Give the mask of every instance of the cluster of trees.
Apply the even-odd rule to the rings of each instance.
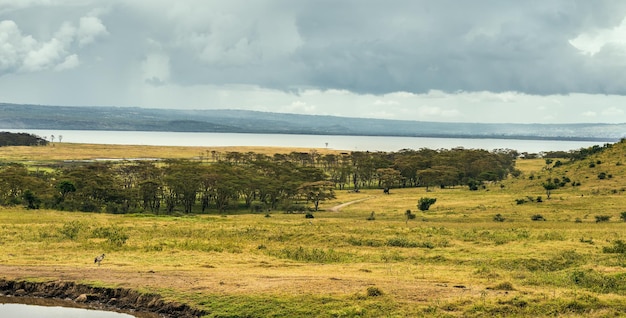
[[[376,188],[448,186],[475,184],[479,182],[500,180],[513,170],[516,152],[507,150],[489,152],[482,150],[467,150],[459,148],[450,150],[403,150],[395,153],[377,152],[358,152],[322,155],[316,152],[268,155],[232,152],[224,154],[211,152],[197,160],[153,161],[140,161],[109,163],[73,163],[51,169],[33,171],[20,164],[6,164],[0,167],[0,204],[9,205],[22,204],[30,208],[46,207],[63,210],[102,211],[113,213],[146,212],[157,213],[225,211],[234,208],[246,208],[259,212],[267,209],[304,210],[307,205],[316,210],[320,202],[334,198],[334,190],[348,188]]]
[[[26,133],[18,133],[4,132],[0,132],[0,147],[5,146],[44,146],[48,144],[48,141],[38,136]]]

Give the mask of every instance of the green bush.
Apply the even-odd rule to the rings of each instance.
[[[515,289],[511,283],[509,282],[503,282],[491,287],[486,288],[488,289],[495,290],[510,291],[514,291]]]
[[[434,243],[428,242],[419,242],[411,241],[406,238],[400,237],[394,237],[396,238],[392,238],[388,239],[386,245],[389,246],[393,247],[414,248],[426,248],[431,249],[435,247]]]
[[[494,221],[499,222],[504,222],[505,220],[505,218],[500,214],[496,214],[493,219]]]
[[[367,290],[367,296],[371,297],[375,297],[382,296],[383,294],[383,293],[379,288],[375,287],[368,287]]]
[[[571,273],[570,278],[575,285],[585,288],[594,292],[603,293],[622,293],[626,291],[626,280],[623,274],[613,275],[605,274],[589,269],[587,270],[578,270]]]
[[[596,215],[595,217],[596,223],[607,222],[610,220],[611,216],[605,215]]]
[[[300,246],[301,247],[293,248],[288,247],[276,252],[270,252],[271,255],[276,257],[298,261],[307,262],[322,263],[326,263],[339,262],[346,258],[346,255],[335,251],[331,249],[326,250],[314,248],[311,249]]]
[[[531,220],[536,221],[546,221],[546,219],[540,214],[536,214],[532,216],[531,215]]]
[[[621,218],[625,223],[626,221],[626,212],[621,212],[620,216],[620,220]]]
[[[617,253],[626,254],[626,243],[621,240],[617,240],[613,242],[613,246],[609,247],[603,247],[603,252],[606,253]]]
[[[417,206],[420,211],[425,211],[429,210],[430,206],[434,204],[436,204],[435,203],[437,199],[435,198],[434,198],[423,197],[419,199],[418,204]]]
[[[120,247],[125,244],[129,237],[127,233],[123,229],[118,227],[113,226],[111,227],[98,227],[92,231],[92,236],[96,238],[103,238],[107,240],[107,243],[113,246]]]
[[[78,221],[72,221],[65,223],[59,231],[62,237],[68,239],[72,240],[76,240],[78,237],[80,231],[85,228],[85,225]]]

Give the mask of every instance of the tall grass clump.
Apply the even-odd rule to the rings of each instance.
[[[346,254],[338,252],[332,249],[327,249],[327,250],[315,248],[307,248],[300,246],[298,247],[287,247],[280,250],[279,251],[269,252],[270,255],[275,257],[303,262],[320,263],[334,263],[341,262],[349,258]]]
[[[67,239],[72,240],[76,240],[82,230],[86,229],[86,225],[79,221],[74,220],[64,223],[62,227],[58,230],[61,237]]]
[[[129,238],[129,236],[124,229],[116,226],[112,226],[110,227],[99,227],[95,228],[92,232],[92,237],[97,238],[105,239],[108,244],[115,247],[122,247],[126,242]]]

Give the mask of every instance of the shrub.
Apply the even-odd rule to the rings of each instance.
[[[532,216],[531,215],[531,220],[536,221],[546,221],[546,219],[540,214],[536,214]]]
[[[613,242],[613,246],[611,247],[603,247],[603,253],[617,253],[626,254],[626,243],[621,240],[617,240]]]
[[[368,287],[367,290],[367,296],[370,297],[375,297],[382,296],[383,294],[383,293],[379,288],[375,287]]]
[[[29,209],[39,209],[41,203],[41,199],[40,199],[30,190],[26,190],[22,196],[26,204],[28,210]]]
[[[527,201],[524,199],[517,199],[515,200],[517,205],[520,205],[525,203]]]
[[[371,221],[375,220],[375,213],[376,212],[372,211],[369,217],[366,218],[366,220]]]
[[[305,218],[310,219],[314,218],[314,215],[312,213],[308,212],[307,214],[306,212]]]
[[[586,270],[581,270],[575,271],[570,274],[571,281],[576,285],[595,292],[606,293],[619,293],[626,290],[626,280],[618,275],[609,275],[598,272],[591,269]]]
[[[599,173],[597,177],[599,178],[597,179],[603,180],[607,178],[607,174],[604,172],[600,172],[602,173]]]
[[[625,223],[626,221],[626,210],[625,212],[621,212],[620,217]]]
[[[60,232],[61,236],[67,239],[73,240],[77,239],[79,233],[81,229],[84,229],[85,227],[81,222],[77,221],[71,221],[64,224],[60,230],[59,228],[59,234]]]
[[[604,222],[608,222],[610,220],[611,216],[605,215],[596,215],[595,217],[596,223]]]
[[[429,210],[430,206],[434,204],[436,202],[436,198],[433,198],[423,197],[419,199],[418,204],[417,206],[420,211],[425,211]]]
[[[291,259],[297,261],[319,263],[324,263],[339,262],[346,258],[347,256],[341,253],[337,252],[332,249],[325,250],[321,249],[313,248],[312,249],[301,247],[293,248],[288,247],[276,252],[269,251],[269,254],[276,257],[287,259]]]
[[[499,222],[504,222],[505,220],[505,218],[500,214],[496,214],[493,219],[494,221]]]
[[[488,289],[495,290],[510,291],[514,291],[515,289],[511,283],[509,282],[503,282],[491,287],[486,288]]]
[[[470,180],[468,183],[469,190],[472,191],[477,191],[479,188],[479,182],[475,180]]]
[[[537,196],[536,201],[536,202],[540,203],[543,202],[542,197],[541,196]]]
[[[109,244],[113,246],[120,247],[125,244],[129,237],[127,233],[123,229],[118,227],[113,226],[111,227],[98,227],[92,231],[92,236],[98,238],[102,238],[106,239]]]
[[[432,243],[427,241],[425,242],[419,242],[411,241],[405,238],[401,237],[394,237],[396,238],[391,238],[387,240],[386,245],[389,246],[393,247],[412,248],[423,248],[432,249],[436,246]]]

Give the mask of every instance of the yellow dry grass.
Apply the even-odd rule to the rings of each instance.
[[[230,152],[246,153],[251,152],[270,155],[278,153],[285,154],[293,152],[309,152],[313,150],[320,154],[337,154],[342,151],[323,148],[312,149],[308,148],[264,147],[202,147],[180,146],[145,146],[123,145],[89,144],[63,143],[55,143],[55,144],[43,147],[14,146],[10,147],[0,147],[0,160],[16,162],[25,162],[71,160],[119,159],[151,158],[170,159],[190,159],[202,156],[206,158],[213,151],[223,154]]]
[[[602,252],[626,234],[620,217],[626,198],[620,189],[626,178],[624,168],[614,160],[622,151],[600,159],[600,169],[589,170],[588,161],[546,170],[544,160],[521,160],[517,166],[523,174],[472,192],[465,187],[445,189],[433,188],[392,189],[388,196],[382,190],[338,191],[336,200],[323,202],[314,219],[305,219],[303,215],[274,212],[270,217],[260,214],[167,216],[72,213],[43,210],[30,211],[17,208],[0,208],[0,274],[9,278],[66,279],[106,285],[122,286],[158,293],[211,311],[213,316],[316,316],[321,317],[506,316],[616,316],[624,313],[626,258],[623,254]],[[172,154],[196,156],[192,147],[106,147],[108,153],[131,154],[135,157],[166,157]],[[581,186],[556,189],[548,201],[541,183],[547,179],[565,175],[582,182]],[[86,157],[102,155],[98,145],[73,146],[68,144],[62,154],[45,158],[52,160],[72,158],[70,148]],[[117,229],[129,238],[118,246],[108,241],[103,229]],[[417,202],[422,196],[438,199],[429,211],[418,211]],[[103,252],[107,255],[101,266],[93,265],[93,257]],[[611,215],[610,222],[595,223],[594,215]],[[613,175],[609,180],[597,180],[596,175],[600,170]],[[417,218],[406,221],[405,211],[410,209]],[[368,289],[381,290],[382,296],[368,295]],[[532,221],[531,216],[543,215],[547,221]],[[71,228],[78,229],[75,238],[66,235]],[[11,158],[28,158],[31,154],[13,154]],[[503,223],[493,220],[496,213],[504,218]],[[539,196],[543,196],[543,202],[529,201]],[[517,199],[528,199],[524,204],[516,204]],[[366,220],[373,211],[376,220]]]

